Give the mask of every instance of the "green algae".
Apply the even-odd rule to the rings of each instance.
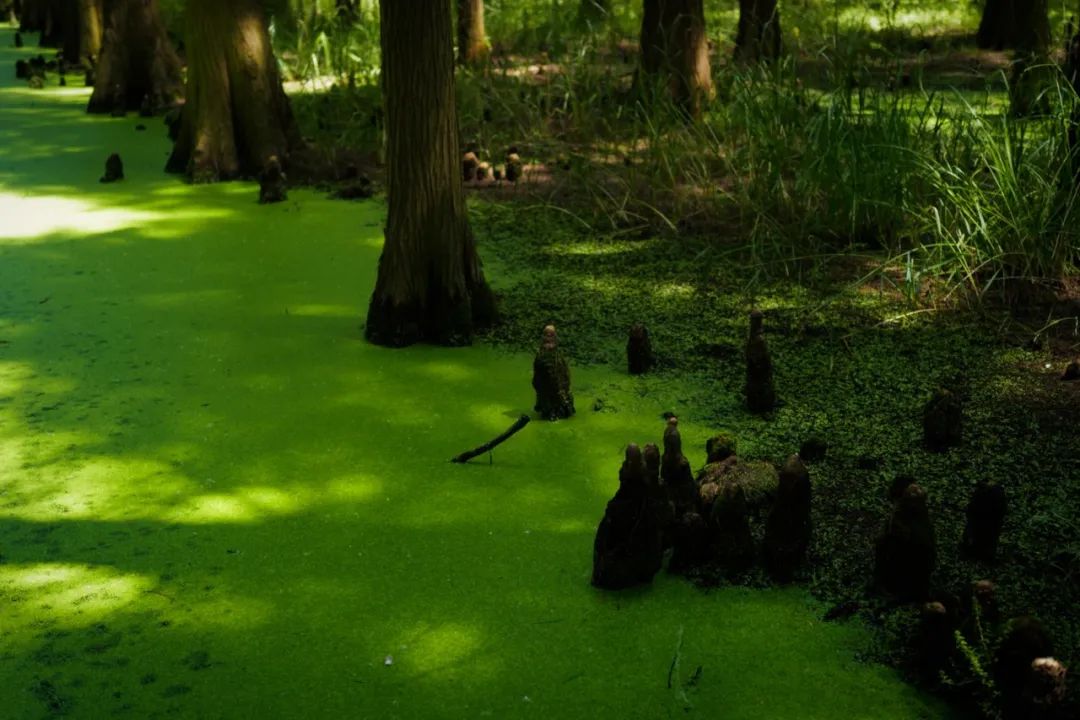
[[[363,343],[359,323],[374,280],[384,208],[380,203],[337,203],[297,190],[286,204],[259,207],[253,183],[188,187],[161,173],[168,146],[158,122],[84,117],[85,89],[28,91],[6,81],[0,89],[0,678],[10,717],[560,717],[887,718],[943,717],[944,711],[884,668],[854,661],[867,636],[859,627],[825,625],[803,591],[727,589],[704,593],[677,578],[659,577],[650,589],[618,594],[595,592],[589,585],[593,531],[614,488],[624,443],[660,440],[661,414],[700,390],[688,381],[635,381],[604,367],[577,369],[573,378],[582,409],[571,421],[532,424],[487,459],[452,466],[449,457],[498,433],[531,404],[530,357],[489,347],[383,349]],[[121,152],[127,179],[110,187],[96,183],[106,155]],[[688,419],[681,424],[687,448],[700,448],[715,429]],[[0,66],[11,66],[10,32],[2,32]]]

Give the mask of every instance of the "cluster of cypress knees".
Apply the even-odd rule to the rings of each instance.
[[[666,561],[669,573],[732,577],[748,571],[760,557],[766,571],[778,582],[791,582],[804,562],[812,539],[812,487],[807,465],[824,460],[828,445],[818,437],[808,438],[777,472],[766,463],[741,463],[734,440],[721,434],[706,442],[706,466],[695,476],[683,452],[677,417],[669,416],[662,440],[663,453],[656,444],[628,444],[619,474],[619,488],[607,505],[594,540],[592,585],[611,591],[649,583]],[[898,602],[920,604],[917,656],[921,669],[934,681],[953,663],[961,662],[957,633],[973,640],[999,637],[992,673],[1005,719],[1042,720],[1065,717],[1066,668],[1054,655],[1052,639],[1038,620],[1025,616],[1000,624],[992,580],[978,580],[963,601],[954,594],[936,591],[930,581],[936,565],[936,542],[925,490],[909,477],[897,477],[889,491],[894,506],[875,545],[874,586]],[[546,420],[566,418],[574,413],[569,363],[558,345],[556,328],[548,324],[533,364],[534,409]],[[969,559],[993,563],[1007,510],[1007,496],[999,484],[979,483],[967,507],[961,549]],[[763,314],[753,310],[746,345],[746,403],[751,412],[767,412],[776,405],[772,360],[763,333]],[[963,442],[963,406],[958,394],[939,388],[925,405],[922,418],[925,446],[939,453]],[[656,362],[646,328],[634,324],[627,343],[627,368],[632,375],[648,371]],[[759,553],[750,524],[753,518],[764,518],[764,534]],[[1077,377],[1073,362],[1062,379]],[[857,608],[837,607],[834,617]]]
[[[489,179],[497,183],[504,178],[511,183],[516,183],[523,173],[523,165],[517,148],[513,145],[508,149],[503,165],[492,166],[489,162],[479,160],[479,149],[473,144],[469,144],[462,158],[462,178],[467,183],[486,183]]]

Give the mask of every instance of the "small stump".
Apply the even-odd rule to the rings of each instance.
[[[797,568],[804,560],[811,539],[811,486],[808,472],[798,455],[792,455],[780,471],[775,503],[767,521],[764,542],[764,559],[766,567],[772,576],[780,582],[790,582]]]
[[[974,491],[966,511],[966,523],[962,539],[962,549],[969,558],[986,562],[993,562],[995,556],[1007,509],[1007,499],[1004,489],[1000,485],[980,482]]]
[[[677,517],[689,512],[698,511],[698,488],[688,461],[683,454],[681,447],[681,436],[678,429],[678,418],[673,416],[668,419],[663,436],[664,451],[661,460],[661,476],[669,498],[674,506]]]
[[[651,511],[646,467],[640,448],[633,443],[626,447],[625,458],[619,473],[620,485],[613,499],[609,501],[595,537],[592,583],[596,587],[615,590],[649,583],[661,566],[663,551],[661,532]]]
[[[938,388],[924,407],[923,416],[924,439],[927,449],[936,452],[943,452],[950,448],[961,444],[963,433],[963,413],[961,400],[956,394],[946,388]]]
[[[119,154],[113,153],[107,159],[105,165],[105,173],[100,179],[100,183],[112,183],[124,179],[123,163]]]
[[[933,527],[929,517],[926,492],[917,484],[910,484],[905,488],[890,517],[885,531],[877,542],[875,556],[875,576],[878,584],[882,589],[904,601],[916,601],[925,600],[929,593],[930,579],[936,564],[936,546]]]
[[[653,366],[655,361],[647,328],[639,322],[630,327],[627,348],[628,372],[632,375],[639,375],[648,372]]]
[[[575,411],[571,385],[570,370],[567,360],[559,348],[555,325],[549,325],[544,328],[542,343],[534,358],[532,384],[536,394],[535,409],[544,420],[555,420],[571,417]]]
[[[746,383],[744,389],[747,407],[752,413],[764,413],[772,410],[776,403],[775,390],[773,380],[773,366],[767,344],[763,336],[763,314],[757,309],[750,314],[750,328],[745,350],[746,364]]]
[[[267,160],[259,179],[260,183],[259,204],[267,204],[281,202],[287,200],[286,181],[286,176],[282,169],[281,164],[277,156],[270,156]]]

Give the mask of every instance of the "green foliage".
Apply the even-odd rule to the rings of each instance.
[[[962,286],[979,298],[991,289],[1014,294],[1019,284],[1051,284],[1071,270],[1080,255],[1080,185],[1073,178],[1078,149],[1068,145],[1068,128],[1074,121],[1075,93],[1060,81],[1044,98],[1051,104],[1048,114],[1035,120],[1017,119],[1005,113],[996,118],[985,118],[967,105],[947,137],[952,150],[921,158],[922,171],[933,192],[919,216],[924,220],[917,249],[926,265],[936,268],[951,283]]]
[[[575,367],[574,382],[583,406],[570,421],[532,423],[488,459],[456,466],[448,458],[498,433],[533,404],[529,355],[485,347],[387,349],[364,343],[358,325],[374,284],[386,213],[382,202],[340,203],[296,187],[285,204],[258,205],[255,182],[185,185],[160,172],[168,141],[163,132],[135,132],[141,120],[86,117],[84,89],[28,91],[0,77],[4,142],[0,149],[0,451],[0,594],[5,718],[82,717],[662,718],[695,714],[735,720],[760,720],[765,696],[770,719],[857,717],[876,720],[947,717],[940,703],[907,686],[889,669],[852,660],[867,638],[863,627],[822,624],[819,607],[800,589],[752,591],[728,586],[705,594],[679,578],[661,575],[648,590],[601,594],[588,584],[594,530],[614,489],[625,442],[661,439],[661,410],[710,387],[668,376],[649,393],[618,369]],[[99,185],[100,162],[121,147],[128,177],[122,184]],[[711,427],[687,417],[681,427],[697,458]],[[0,31],[0,62],[11,65],[10,31]],[[587,410],[598,395],[608,398],[610,412]]]

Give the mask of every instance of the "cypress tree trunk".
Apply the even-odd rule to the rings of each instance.
[[[266,19],[257,0],[187,0],[187,37],[188,77],[179,133],[166,170],[187,174],[194,182],[208,182],[257,175],[273,156],[288,170],[290,154],[303,148],[302,143],[271,47]]]
[[[665,41],[661,21],[661,0],[643,0],[642,24],[640,38],[640,70],[648,75],[654,75],[660,71],[664,64],[665,51]]]
[[[62,50],[65,62],[71,65],[92,66],[97,60],[101,50],[102,38],[103,0],[70,0],[75,20],[74,26],[65,36]]]
[[[89,113],[108,113],[116,109],[133,110],[142,107],[145,101],[150,110],[155,112],[176,102],[183,90],[181,64],[168,36],[160,15],[156,0],[108,0],[105,8],[108,12],[107,28],[95,79],[95,87],[87,108]]]
[[[77,16],[72,0],[41,0],[40,31],[39,45],[42,47],[61,48],[64,44],[65,35],[77,24]]]
[[[776,0],[740,0],[740,9],[735,52],[735,59],[744,62],[756,62],[778,59],[782,50],[782,40],[780,18]]]
[[[458,62],[462,65],[473,65],[483,62],[490,52],[485,33],[483,0],[457,0],[458,21],[457,25],[458,45]]]
[[[397,0],[380,3],[383,93],[386,117],[388,217],[376,284],[367,313],[366,337],[375,344],[401,346],[423,341],[453,345],[470,343],[475,328],[494,321],[494,300],[483,274],[466,214],[462,181],[455,89],[450,0]]]
[[[703,101],[712,95],[713,90],[704,15],[703,0],[645,0],[643,7],[641,38],[641,72],[650,77],[663,72],[672,99],[692,117],[700,115]]]
[[[20,24],[19,29],[21,33],[36,32],[40,32],[44,26],[44,19],[46,7],[46,0],[24,0],[19,18]]]
[[[980,48],[1001,50],[1012,49],[1031,51],[1047,47],[1050,41],[1050,31],[1047,0],[987,0],[976,37],[977,44]]]

